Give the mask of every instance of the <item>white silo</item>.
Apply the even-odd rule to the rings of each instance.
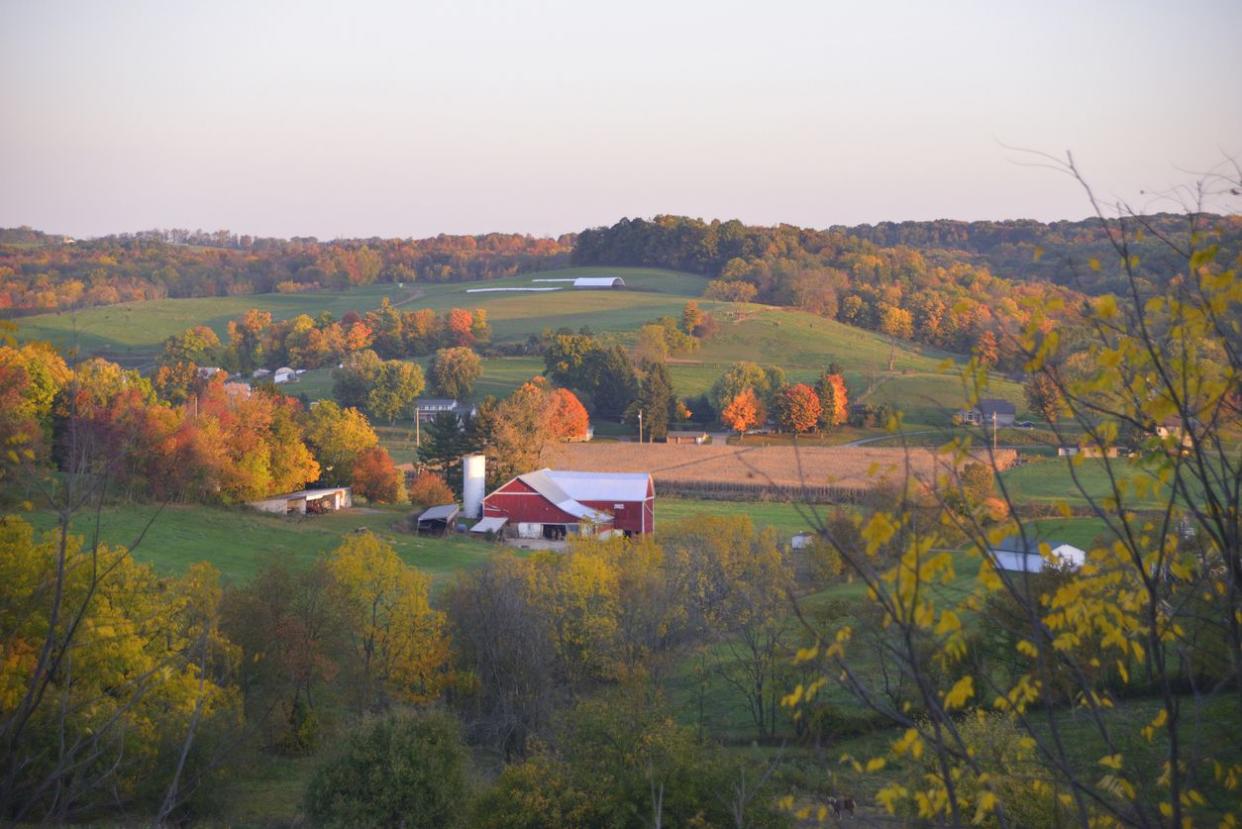
[[[485,493],[485,455],[478,453],[463,455],[463,513],[465,518],[479,518],[482,514],[482,504]]]

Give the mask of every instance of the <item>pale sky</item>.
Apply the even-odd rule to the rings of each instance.
[[[249,2],[0,0],[0,226],[26,225],[81,236],[163,227],[221,229],[267,236],[409,236],[510,231],[552,235],[659,212],[813,226],[909,219],[1078,218],[1087,212],[1081,193],[1056,173],[1019,165],[1003,143],[1059,153],[1070,149],[1104,194],[1138,199],[1138,190],[1165,188],[1242,150],[1242,2],[829,2],[730,2],[547,0],[543,2]]]

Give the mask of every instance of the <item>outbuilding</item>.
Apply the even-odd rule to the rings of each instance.
[[[460,510],[456,503],[430,507],[417,517],[417,533],[422,534],[444,535],[454,523]]]
[[[1010,572],[1040,573],[1050,567],[1068,570],[1077,570],[1085,563],[1086,555],[1085,551],[1067,543],[1057,541],[1047,542],[1050,549],[1050,556],[1046,560],[1040,551],[1041,543],[1036,540],[1031,540],[1015,535],[1007,538],[993,548],[992,552],[999,569]]]
[[[319,514],[352,507],[351,491],[349,487],[334,487],[336,488],[309,489],[249,502],[249,506],[260,511],[279,514]]]
[[[655,526],[653,481],[649,473],[617,473],[553,470],[545,468],[513,478],[483,499],[483,518],[505,518],[508,534],[523,538],[563,539],[567,535],[582,532],[597,533],[615,531],[630,535],[652,533]]]

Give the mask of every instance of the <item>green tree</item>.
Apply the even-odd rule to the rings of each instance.
[[[653,440],[662,440],[667,436],[669,425],[676,412],[677,401],[672,387],[667,368],[662,362],[645,362],[640,366],[641,377],[637,399],[629,407],[626,414],[627,421],[636,425],[638,412],[642,411],[644,435],[645,439]]]
[[[434,393],[457,400],[467,399],[472,395],[475,383],[483,373],[481,360],[475,350],[465,347],[455,347],[437,350],[430,366],[431,386]]]
[[[393,715],[369,720],[349,738],[343,751],[319,766],[307,787],[305,800],[307,812],[316,825],[346,829],[354,827],[405,827],[409,829],[438,829],[462,826],[469,812],[468,757],[456,721],[445,713],[427,713],[416,716]]]
[[[588,381],[587,391],[591,398],[594,413],[604,417],[620,417],[637,395],[638,387],[637,376],[626,352],[619,345],[609,349],[596,350],[589,355],[586,366]]]
[[[412,403],[423,391],[425,383],[421,367],[414,363],[397,360],[388,360],[383,363],[366,397],[366,409],[372,416],[385,419],[391,423],[404,414],[408,413]]]
[[[342,407],[350,407],[362,410],[366,408],[368,394],[373,385],[377,382],[383,362],[374,350],[365,349],[350,356],[341,367],[333,371],[333,397]]]

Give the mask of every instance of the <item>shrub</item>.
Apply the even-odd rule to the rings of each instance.
[[[415,716],[393,716],[367,721],[349,740],[343,751],[317,768],[306,790],[306,810],[315,825],[333,827],[384,827],[401,826],[410,829],[431,829],[460,826],[469,807],[465,769],[467,758],[456,721],[446,714],[432,713]]]
[[[430,506],[455,502],[455,497],[453,492],[441,477],[433,473],[425,471],[419,474],[408,488],[408,497],[411,503],[422,506]]]

